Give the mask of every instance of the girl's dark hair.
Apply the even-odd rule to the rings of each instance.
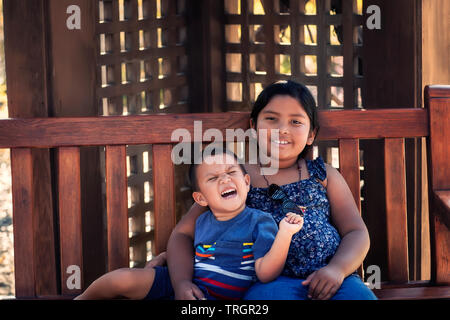
[[[275,82],[266,87],[259,95],[255,102],[250,116],[255,126],[255,130],[257,127],[257,120],[259,113],[263,110],[273,97],[281,95],[287,95],[297,100],[303,108],[309,117],[311,126],[310,131],[314,131],[317,136],[320,127],[318,119],[316,103],[310,91],[302,84],[292,81],[285,81],[281,82]],[[308,153],[312,147],[312,145],[306,145],[304,149],[299,156],[304,158]]]
[[[192,191],[199,191],[199,189],[197,177],[197,170],[198,166],[202,164],[204,159],[205,151],[206,150],[203,150],[200,157],[198,159],[194,159],[198,161],[193,161],[189,168],[189,180]],[[247,174],[246,170],[242,163],[240,163],[238,158],[235,153],[223,148],[215,148],[211,150],[211,156],[213,156],[222,154],[226,154],[231,155],[235,159],[237,164],[238,164],[242,171],[243,175]]]

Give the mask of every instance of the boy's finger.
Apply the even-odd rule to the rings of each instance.
[[[192,290],[194,298],[194,299],[201,300],[206,300],[206,299],[202,291],[196,286],[192,286]]]

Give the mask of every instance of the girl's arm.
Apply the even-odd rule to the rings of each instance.
[[[255,272],[260,282],[270,282],[280,275],[283,269],[288,253],[293,234],[297,233],[303,227],[303,218],[300,216],[289,212],[284,219],[280,221],[279,229],[270,250],[262,257],[255,261]]]
[[[327,195],[330,203],[332,220],[338,231],[341,236],[341,242],[335,254],[327,266],[311,274],[302,284],[309,285],[309,294],[312,298],[323,299],[328,299],[333,296],[342,283],[343,279],[355,271],[362,263],[369,249],[370,243],[368,231],[362,219],[358,210],[352,194],[346,182],[340,173],[334,168],[326,164],[327,176]]]
[[[362,263],[370,247],[370,241],[368,231],[355,203],[353,196],[345,180],[339,172],[331,166],[327,165],[327,174],[328,178],[327,192],[330,203],[332,220],[341,236],[341,242],[336,253],[329,264],[340,269],[345,277],[354,272]]]
[[[178,223],[172,232],[167,245],[167,263],[171,280],[175,293],[175,299],[191,300],[202,299],[204,298],[203,293],[192,283],[193,271],[193,259],[194,255],[193,246],[196,219],[201,214],[206,211],[207,208],[194,203],[189,210]]]

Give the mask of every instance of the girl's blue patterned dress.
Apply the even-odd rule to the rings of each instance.
[[[284,270],[283,275],[296,277],[305,279],[311,273],[327,265],[335,253],[340,243],[340,237],[337,231],[330,221],[330,205],[327,197],[326,190],[318,180],[323,181],[326,177],[326,169],[322,158],[319,157],[314,160],[306,160],[306,162],[310,177],[300,181],[280,186],[290,199],[299,205],[307,207],[304,216],[304,224],[302,229],[293,236],[290,247]],[[247,206],[271,213],[273,217],[278,224],[284,216],[281,210],[281,204],[270,199],[267,193],[267,188],[257,188],[251,187],[247,199]]]

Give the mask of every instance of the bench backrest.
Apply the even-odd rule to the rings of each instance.
[[[174,165],[171,159],[172,147],[179,142],[171,139],[173,131],[180,128],[188,130],[193,141],[204,138],[194,136],[194,121],[202,121],[203,132],[210,128],[220,129],[225,134],[225,129],[248,129],[249,113],[230,112],[206,114],[168,114],[79,118],[56,118],[12,119],[0,120],[0,148],[11,148],[16,293],[18,297],[36,296],[35,286],[38,268],[33,259],[35,235],[33,223],[33,202],[37,201],[33,193],[33,172],[32,153],[34,148],[58,148],[58,174],[59,238],[61,281],[61,294],[74,294],[65,285],[68,275],[66,271],[70,265],[83,266],[81,218],[80,146],[105,146],[106,162],[106,191],[108,270],[128,266],[129,253],[127,191],[126,145],[143,144],[152,144],[153,161],[154,237],[156,252],[163,251],[176,221],[175,208]],[[319,111],[320,131],[318,140],[339,140],[339,170],[348,183],[357,204],[361,208],[360,189],[359,139],[384,139],[385,152],[384,159],[386,194],[387,250],[390,280],[408,282],[408,255],[405,162],[405,137],[427,137],[429,150],[430,191],[450,190],[449,137],[450,88],[446,87],[426,88],[426,109],[394,109]],[[448,252],[433,253],[435,277],[442,283],[450,282],[448,265],[442,262]],[[438,226],[445,233],[436,235],[448,239],[448,227],[445,223]],[[450,247],[448,241],[444,250]]]

